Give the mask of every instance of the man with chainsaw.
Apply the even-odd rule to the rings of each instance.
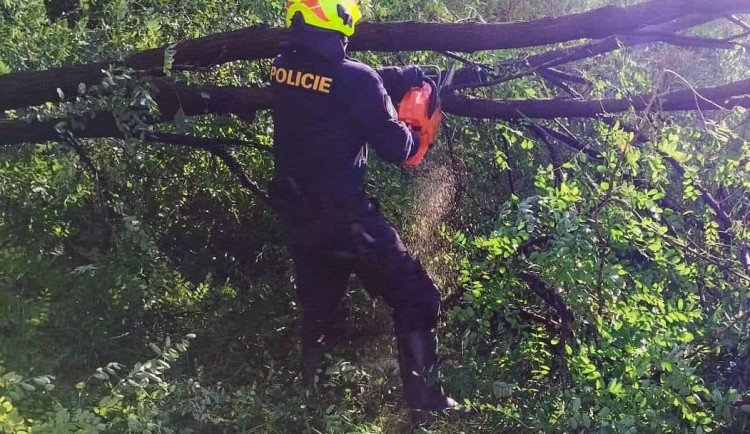
[[[361,13],[356,0],[292,0],[287,3],[288,38],[282,45],[270,71],[274,100],[275,173],[269,188],[274,208],[278,211],[296,270],[297,293],[302,309],[302,349],[303,381],[313,385],[326,351],[343,338],[346,316],[345,295],[350,274],[360,277],[370,296],[382,296],[392,308],[398,345],[400,370],[407,404],[418,422],[435,413],[455,409],[457,403],[446,395],[436,380],[438,364],[436,330],[440,306],[440,294],[420,263],[410,256],[396,232],[383,216],[376,202],[363,194],[363,184],[369,144],[384,161],[408,167],[418,165],[434,140],[440,123],[440,109],[435,107],[437,91],[418,67],[374,69],[346,57],[347,38],[353,34]],[[402,105],[402,122],[390,98],[400,101],[406,93],[410,103]]]

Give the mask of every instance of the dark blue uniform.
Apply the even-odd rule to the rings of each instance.
[[[306,35],[284,45],[271,70],[271,80],[274,92],[275,175],[270,189],[273,202],[281,217],[286,239],[295,263],[298,295],[303,309],[303,345],[332,344],[340,337],[345,319],[344,297],[350,275],[354,273],[360,277],[370,294],[382,296],[393,309],[397,334],[433,330],[437,324],[440,300],[438,291],[420,264],[409,255],[397,233],[382,215],[375,201],[366,197],[362,192],[369,144],[379,157],[393,164],[401,164],[417,150],[416,137],[399,121],[386,87],[399,99],[412,85],[401,69],[391,68],[378,72],[363,64],[347,59],[341,39],[334,35]]]

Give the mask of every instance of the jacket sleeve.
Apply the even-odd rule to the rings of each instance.
[[[362,128],[365,138],[381,159],[394,164],[401,164],[418,150],[418,139],[416,134],[412,134],[406,124],[398,121],[398,114],[387,92],[379,75],[373,70],[359,70],[354,84],[356,91],[351,92],[352,100],[351,108],[355,119]]]

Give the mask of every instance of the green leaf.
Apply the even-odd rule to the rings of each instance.
[[[160,347],[154,343],[149,343],[149,348],[153,351],[158,355],[162,355],[162,351]]]

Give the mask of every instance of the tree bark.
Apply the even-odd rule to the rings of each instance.
[[[469,52],[537,46],[581,39],[597,39],[616,34],[632,33],[645,26],[668,22],[676,18],[691,14],[733,13],[750,11],[750,3],[746,0],[653,0],[648,2],[626,7],[610,6],[582,13],[525,22],[496,24],[462,23],[447,24],[402,22],[398,23],[362,23],[351,43],[351,50],[393,51],[444,50]],[[165,46],[135,54],[123,60],[58,68],[45,71],[17,72],[0,76],[0,111],[21,108],[58,100],[57,88],[69,95],[75,94],[79,82],[88,85],[98,84],[102,77],[101,70],[111,65],[125,65],[148,74],[160,75],[164,62]],[[176,51],[173,65],[175,69],[212,66],[238,60],[249,60],[273,57],[277,52],[277,47],[284,37],[284,31],[277,28],[253,27],[180,42],[171,47]]]

